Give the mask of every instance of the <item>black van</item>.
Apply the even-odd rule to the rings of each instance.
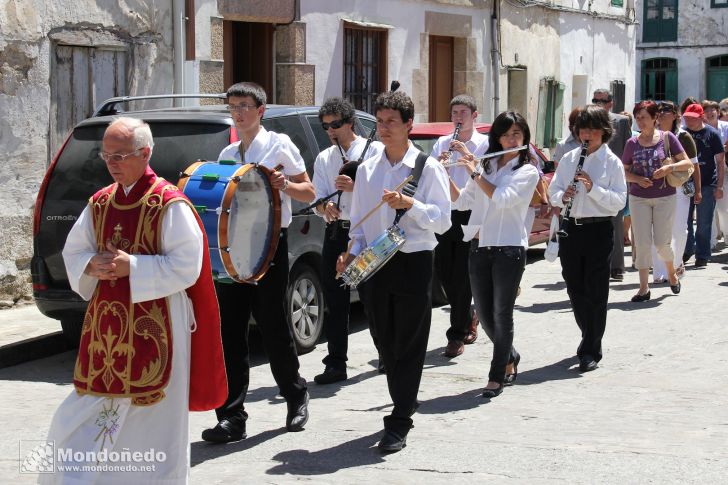
[[[81,326],[87,303],[70,289],[61,253],[71,228],[92,195],[99,189],[113,182],[100,155],[103,133],[115,114],[143,119],[150,125],[154,138],[155,146],[150,164],[159,176],[176,183],[181,172],[196,159],[216,160],[221,150],[238,138],[234,124],[224,103],[209,106],[166,108],[138,111],[123,111],[131,102],[179,96],[158,96],[113,98],[104,102],[92,117],[81,122],[75,127],[50,165],[38,193],[34,214],[32,271],[33,293],[37,306],[44,315],[60,320],[64,334],[71,344],[78,344]],[[325,308],[319,273],[324,224],[322,219],[314,215],[295,215],[289,229],[289,249],[290,277],[287,299],[291,325],[299,352],[304,353],[313,349],[322,331]],[[331,145],[327,135],[320,127],[317,107],[267,105],[262,124],[266,129],[287,134],[300,150],[309,174],[313,179],[313,165],[317,153]],[[357,134],[367,136],[375,125],[374,117],[358,111]],[[293,213],[305,205],[293,200]],[[224,95],[200,96],[224,99]]]

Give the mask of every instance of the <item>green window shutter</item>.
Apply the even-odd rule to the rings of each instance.
[[[539,96],[537,120],[536,133],[536,144],[539,146],[545,146],[544,137],[546,128],[548,89],[548,84],[546,79],[541,79],[540,83]]]
[[[678,5],[677,0],[662,0],[662,10],[661,8],[662,18],[659,41],[664,42],[677,41],[677,30],[678,26],[677,22],[678,16]]]
[[[678,78],[677,65],[675,68],[667,69],[665,72],[665,99],[674,101],[675,103],[679,103],[678,96]]]
[[[549,147],[555,147],[556,143],[563,137],[563,124],[564,120],[563,113],[563,99],[565,87],[564,83],[560,82],[556,84],[555,99],[554,124],[554,132]]]
[[[617,7],[623,7],[623,0],[611,0],[611,5]]]

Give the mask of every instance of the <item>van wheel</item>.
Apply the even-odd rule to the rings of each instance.
[[[61,325],[63,333],[63,337],[71,348],[78,348],[80,341],[83,320],[83,316],[79,316],[77,317],[70,317],[61,319]]]
[[[299,354],[305,354],[313,350],[323,330],[324,318],[324,301],[323,292],[318,273],[309,266],[301,263],[292,269],[287,295],[287,306],[295,343]]]

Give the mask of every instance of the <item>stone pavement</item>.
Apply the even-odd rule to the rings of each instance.
[[[383,418],[391,409],[384,376],[375,373],[376,355],[359,310],[350,340],[349,380],[341,385],[320,386],[311,383],[310,421],[302,433],[285,433],[286,404],[279,398],[265,358],[259,355],[254,362],[248,399],[248,439],[235,444],[214,447],[199,440],[202,430],[216,421],[212,412],[191,415],[191,483],[337,483],[377,484],[514,482],[519,483],[728,483],[728,318],[728,252],[723,248],[706,269],[688,269],[680,296],[672,295],[667,285],[652,287],[652,301],[636,305],[628,301],[638,288],[636,271],[628,272],[623,283],[612,283],[603,361],[597,371],[580,375],[574,354],[579,338],[558,265],[539,259],[543,251],[531,250],[516,313],[515,344],[522,356],[517,383],[490,401],[479,396],[486,381],[492,347],[483,333],[458,359],[443,358],[448,307],[434,310],[431,336],[419,397],[421,403],[406,449],[384,457],[376,449]],[[0,370],[0,477],[13,483],[30,483],[35,477],[18,473],[18,439],[44,439],[53,411],[69,392],[74,355],[70,352]],[[302,374],[310,381],[321,371],[326,344],[320,344],[314,352],[301,357]],[[0,328],[15,317],[11,310],[0,313]]]

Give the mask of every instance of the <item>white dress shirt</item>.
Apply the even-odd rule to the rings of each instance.
[[[525,222],[530,202],[539,179],[538,169],[530,163],[526,163],[517,170],[512,170],[518,163],[518,158],[515,158],[498,170],[497,166],[498,159],[491,160],[491,173],[487,174],[483,171],[480,175],[496,187],[492,199],[488,197],[475,180],[469,180],[453,206],[461,210],[472,210],[468,225],[463,226],[464,241],[469,241],[479,234],[479,247],[492,246],[519,246],[528,247],[528,239],[529,233],[526,229]]]
[[[315,161],[314,168],[313,183],[316,193],[316,200],[327,196],[336,192],[335,181],[344,162],[343,162],[339,148],[335,145],[332,146],[320,152]],[[344,152],[345,156],[348,161],[357,161],[366,145],[366,139],[357,136],[351,144],[348,150]],[[343,192],[341,196],[339,207],[341,213],[340,220],[349,220],[350,209],[353,192]],[[384,148],[383,143],[375,141],[371,143],[367,151],[365,158],[370,158],[378,156]],[[314,211],[318,215],[324,218],[324,214]],[[330,200],[337,201],[336,196]]]
[[[463,143],[474,156],[479,157],[485,154],[489,146],[489,140],[488,136],[480,133],[474,129],[470,140]],[[462,189],[469,180],[469,175],[464,166],[453,166],[447,170],[450,177],[458,188]],[[440,137],[434,145],[430,156],[436,159],[444,152],[449,150],[453,136],[451,134]],[[453,151],[450,158],[451,163],[460,159],[462,155],[458,151]]]
[[[450,213],[451,209],[448,178],[445,170],[437,160],[428,158],[418,183],[413,205],[401,219],[398,225],[405,233],[406,241],[400,250],[406,253],[434,249],[437,244],[435,233],[442,234],[451,227]],[[368,159],[359,166],[354,189],[351,210],[351,222],[353,226],[381,201],[384,189],[393,190],[410,175],[420,151],[410,141],[408,150],[402,160],[392,165],[383,150],[379,156]],[[395,210],[384,204],[358,227],[351,230],[350,235],[353,241],[351,254],[356,256],[392,225],[395,217]]]
[[[239,148],[240,141],[231,144],[221,151],[218,160],[233,160],[244,163],[256,163],[271,170],[278,165],[283,165],[282,172],[288,177],[300,175],[306,171],[305,164],[298,149],[287,135],[267,131],[262,126],[250,146],[245,147],[245,160],[241,160]],[[291,200],[289,196],[280,190],[281,202],[281,228],[287,228],[292,220]]]
[[[588,193],[582,181],[577,184],[577,192],[574,198],[570,213],[570,217],[576,218],[614,216],[626,205],[627,189],[623,166],[620,159],[610,150],[606,144],[602,144],[600,148],[586,158],[582,170],[588,174],[593,183],[592,189]],[[559,163],[548,190],[550,200],[553,206],[564,208],[563,195],[573,181],[581,150],[572,150],[564,155]]]

